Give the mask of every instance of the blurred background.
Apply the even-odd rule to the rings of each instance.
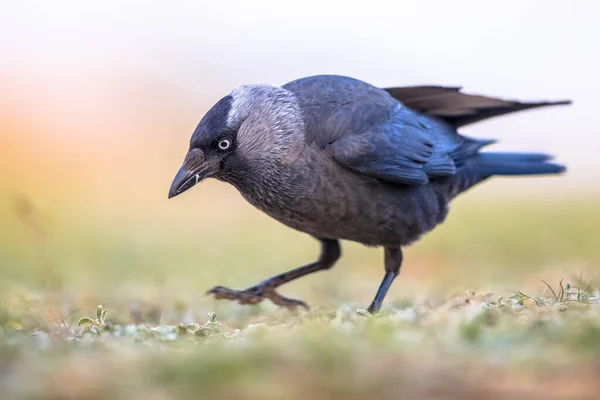
[[[187,149],[190,134],[206,110],[235,86],[246,83],[281,84],[303,76],[328,73],[352,76],[382,87],[425,84],[460,85],[467,92],[524,100],[573,99],[573,106],[518,113],[463,129],[467,135],[500,139],[497,149],[549,152],[570,168],[563,177],[493,180],[458,198],[446,223],[407,251],[402,275],[388,296],[390,306],[416,295],[429,296],[474,288],[501,292],[517,287],[540,288],[539,280],[595,272],[600,261],[599,164],[600,134],[597,129],[600,58],[598,51],[600,3],[592,1],[419,2],[396,1],[208,2],[99,1],[2,1],[0,24],[0,287],[7,305],[44,291],[57,295],[62,310],[89,308],[100,302],[122,310],[157,309],[155,319],[178,321],[179,315],[167,317],[159,311],[188,305],[201,315],[215,309],[224,314],[239,312],[237,306],[215,303],[201,295],[215,284],[243,288],[271,275],[315,259],[319,245],[309,237],[286,228],[249,206],[232,187],[209,181],[168,202],[166,193]],[[382,252],[346,242],[342,261],[332,270],[290,284],[281,292],[330,309],[344,303],[361,308],[369,303],[382,277]]]

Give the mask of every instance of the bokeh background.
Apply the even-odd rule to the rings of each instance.
[[[311,238],[286,228],[249,206],[234,189],[218,182],[207,182],[168,202],[166,193],[187,149],[190,134],[209,107],[238,84],[257,82],[280,84],[303,76],[328,73],[352,76],[383,87],[422,84],[463,85],[464,91],[525,100],[573,99],[574,106],[524,112],[462,129],[464,134],[500,139],[497,149],[549,152],[570,168],[563,177],[493,180],[456,200],[448,222],[407,251],[402,275],[388,295],[388,305],[399,304],[412,296],[431,296],[473,288],[497,291],[527,287],[541,289],[540,278],[549,279],[598,271],[600,212],[598,105],[600,56],[597,50],[599,2],[529,1],[482,2],[332,1],[273,2],[251,1],[106,2],[2,0],[0,16],[0,283],[6,305],[42,292],[55,294],[62,313],[92,308],[99,302],[133,315],[149,309],[156,321],[176,321],[181,316],[165,310],[189,309],[201,316],[211,309],[232,317],[241,312],[239,306],[218,304],[203,296],[204,291],[217,284],[243,288],[263,278],[315,259],[319,247]],[[335,269],[289,284],[282,292],[325,308],[368,305],[382,276],[382,252],[346,242],[342,259]]]

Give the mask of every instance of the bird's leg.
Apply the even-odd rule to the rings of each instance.
[[[236,300],[241,304],[256,304],[265,299],[271,300],[274,304],[292,309],[301,306],[308,309],[307,304],[302,301],[281,296],[274,290],[281,285],[311,273],[331,268],[340,256],[341,252],[338,240],[332,239],[319,239],[321,243],[321,253],[319,259],[314,262],[272,277],[263,281],[256,285],[244,290],[234,290],[219,286],[215,287],[207,292],[207,294],[214,294],[216,299],[221,299]]]
[[[374,299],[368,309],[369,313],[376,313],[378,312],[387,293],[393,281],[399,275],[403,257],[402,251],[400,247],[385,247],[385,256],[384,260],[385,266],[385,275],[376,294]]]

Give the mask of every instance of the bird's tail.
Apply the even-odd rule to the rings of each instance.
[[[534,153],[511,153],[489,152],[481,152],[469,160],[456,174],[452,187],[452,192],[455,195],[463,191],[492,176],[517,176],[538,175],[557,174],[565,171],[566,167],[562,165],[550,162],[552,156],[546,154]]]
[[[562,165],[548,162],[553,158],[547,154],[533,153],[508,153],[482,152],[477,155],[471,168],[476,172],[483,176],[506,175],[510,176],[554,174],[564,172],[566,168]]]

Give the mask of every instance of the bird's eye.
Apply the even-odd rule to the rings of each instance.
[[[231,141],[228,139],[223,139],[219,141],[217,145],[219,150],[220,150],[224,151],[229,149],[231,146]]]

